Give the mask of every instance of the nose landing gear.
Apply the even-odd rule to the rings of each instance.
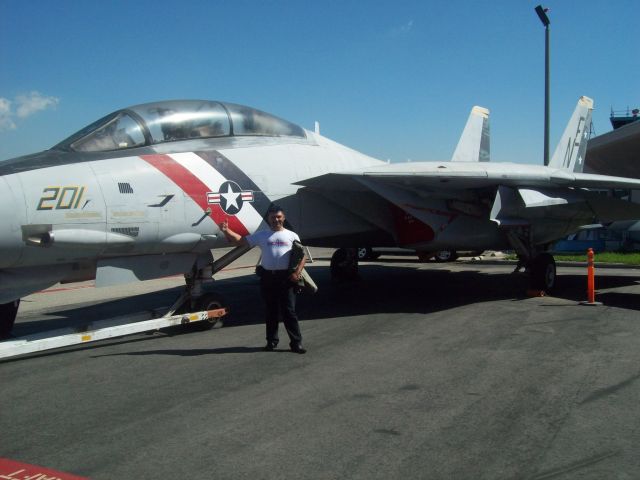
[[[0,339],[8,338],[13,327],[17,314],[18,309],[20,302],[19,298],[11,302],[0,304]]]
[[[225,301],[216,293],[211,291],[214,275],[235,260],[250,250],[249,245],[241,245],[228,252],[219,259],[214,261],[210,252],[198,259],[189,273],[185,274],[185,289],[163,317],[169,317],[177,313],[205,311],[223,308]],[[199,327],[205,329],[222,327],[222,321],[216,317],[204,322],[199,322]]]

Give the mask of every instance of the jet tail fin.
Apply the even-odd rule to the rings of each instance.
[[[453,155],[451,161],[486,162],[490,161],[490,138],[489,115],[489,110],[478,106],[474,106],[471,111],[464,129]]]
[[[579,100],[571,118],[561,138],[549,163],[550,167],[566,170],[579,173],[583,171],[585,155],[588,141],[588,133],[591,123],[591,118],[593,107],[593,99],[582,95]]]

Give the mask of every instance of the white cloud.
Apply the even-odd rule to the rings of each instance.
[[[16,114],[19,118],[25,118],[39,111],[54,107],[59,103],[59,99],[51,96],[47,97],[36,91],[33,91],[25,95],[18,95],[15,100],[17,105]]]
[[[412,30],[414,24],[414,20],[409,20],[408,22],[399,26],[392,28],[390,32],[392,36],[399,36],[407,34],[408,32]]]
[[[59,102],[58,98],[51,96],[45,96],[36,91],[32,91],[27,94],[19,95],[12,101],[4,97],[0,97],[0,131],[15,130],[17,127],[14,119],[24,119],[40,111],[57,106]],[[14,103],[15,105],[15,111],[12,109]]]
[[[0,97],[0,131],[7,130],[12,130],[16,128],[16,126],[12,119],[11,106],[11,101],[5,98]]]
[[[411,30],[413,26],[413,20],[410,20],[409,22],[401,26],[400,29],[401,32],[407,32]]]

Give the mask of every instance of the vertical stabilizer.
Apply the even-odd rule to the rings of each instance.
[[[452,157],[451,161],[482,162],[488,162],[490,159],[490,138],[489,115],[489,110],[475,105],[472,109],[462,134]]]
[[[561,138],[549,163],[549,167],[562,169],[574,172],[583,172],[584,162],[593,107],[593,100],[583,95],[578,101],[576,108]]]

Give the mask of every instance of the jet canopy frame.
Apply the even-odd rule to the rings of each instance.
[[[233,103],[197,100],[177,100],[142,104],[119,110],[108,115],[80,130],[52,148],[56,150],[79,152],[102,152],[133,148],[169,142],[196,139],[241,136],[295,137],[306,138],[305,130],[297,125],[257,109]]]

